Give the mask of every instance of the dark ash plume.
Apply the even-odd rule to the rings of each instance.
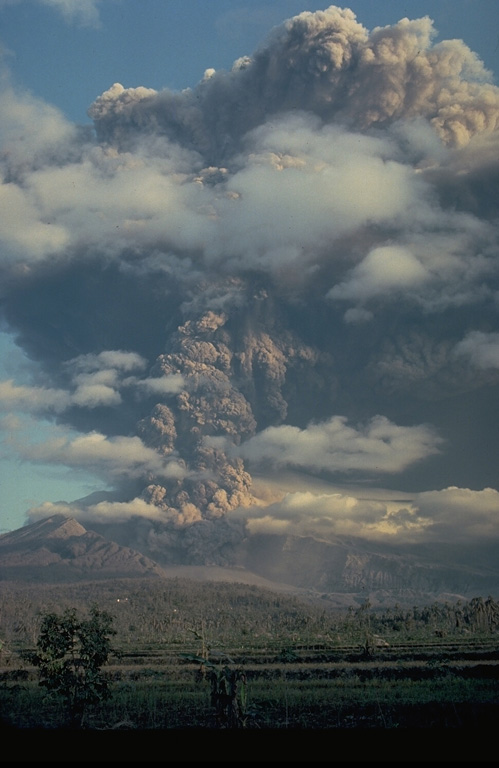
[[[82,132],[51,108],[6,87],[0,121],[3,135],[0,288],[1,320],[33,362],[32,386],[0,381],[0,406],[54,421],[54,437],[40,445],[18,438],[18,452],[26,460],[91,470],[103,480],[107,495],[30,510],[30,518],[51,514],[55,506],[111,530],[116,539],[132,537],[165,559],[227,563],[240,542],[257,531],[316,530],[323,536],[346,533],[378,540],[423,540],[456,535],[449,522],[464,500],[480,525],[460,518],[463,532],[490,535],[498,444],[489,416],[498,407],[499,379],[497,319],[499,287],[497,219],[493,202],[498,183],[499,90],[475,54],[460,40],[434,43],[435,31],[428,17],[368,31],[349,9],[331,6],[323,11],[302,13],[275,29],[252,56],[240,58],[229,72],[208,70],[195,88],[177,92],[113,85],[89,107],[95,130]]]

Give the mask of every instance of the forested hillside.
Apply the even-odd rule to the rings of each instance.
[[[356,607],[331,609],[327,601],[318,599],[314,602],[251,585],[219,582],[203,582],[178,578],[163,580],[122,580],[61,585],[31,585],[4,582],[0,596],[0,638],[7,647],[32,645],[36,642],[42,615],[48,612],[60,613],[66,608],[74,608],[85,613],[92,604],[112,613],[118,646],[168,643],[191,644],[203,632],[213,645],[254,643],[261,645],[283,641],[293,644],[333,644],[357,641],[367,629],[382,636],[447,635],[469,635],[474,633],[495,632],[499,627],[499,603],[492,598],[476,597],[469,601],[440,602],[409,608],[397,605],[382,609],[374,609],[367,599]]]

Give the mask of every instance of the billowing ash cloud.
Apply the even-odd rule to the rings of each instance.
[[[499,378],[497,197],[499,142],[499,90],[475,54],[460,40],[434,43],[435,31],[428,17],[368,31],[350,10],[332,6],[320,12],[304,12],[275,29],[252,56],[239,58],[230,71],[207,70],[195,88],[177,92],[114,84],[88,108],[94,130],[71,125],[55,109],[4,85],[0,118],[2,141],[0,203],[0,302],[3,321],[34,363],[32,385],[0,382],[0,408],[54,421],[54,435],[42,444],[19,439],[18,450],[23,459],[91,471],[102,479],[106,495],[58,505],[50,501],[29,513],[32,519],[62,509],[93,523],[127,526],[154,553],[182,552],[191,562],[224,562],[231,544],[259,531],[356,535],[376,539],[427,541],[497,536],[496,434],[490,412],[498,406]],[[388,483],[392,490],[382,498],[372,490]],[[293,488],[285,486],[289,469],[295,473]]]

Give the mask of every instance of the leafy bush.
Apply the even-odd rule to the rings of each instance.
[[[75,609],[67,609],[60,615],[51,612],[43,616],[40,633],[37,644],[37,651],[26,654],[27,658],[39,671],[39,684],[47,689],[48,693],[64,702],[70,726],[81,727],[89,707],[103,701],[109,694],[109,682],[105,677],[101,668],[107,662],[112,650],[109,636],[115,634],[112,628],[113,616],[93,606],[87,619],[79,617]]]

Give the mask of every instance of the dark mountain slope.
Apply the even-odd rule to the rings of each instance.
[[[11,580],[55,582],[89,579],[128,577],[146,577],[162,576],[162,570],[154,561],[129,547],[121,546],[92,531],[88,531],[74,519],[61,515],[55,515],[0,536],[0,580]]]
[[[234,582],[260,585],[278,591],[320,597],[339,605],[369,598],[373,604],[406,603],[411,605],[430,602],[443,596],[467,599],[477,595],[499,595],[499,569],[492,555],[479,561],[472,549],[449,546],[442,551],[426,547],[393,548],[351,537],[339,537],[326,541],[309,536],[293,536],[264,534],[250,536],[234,546],[224,566],[195,560],[193,550],[191,562],[184,562],[185,551],[163,555],[156,563],[157,552],[139,552],[130,540],[113,541],[111,531],[96,532],[88,530],[74,519],[61,515],[55,515],[0,536],[0,580],[13,582],[66,583],[124,578],[129,579],[144,578],[172,579],[179,576],[200,581]]]

